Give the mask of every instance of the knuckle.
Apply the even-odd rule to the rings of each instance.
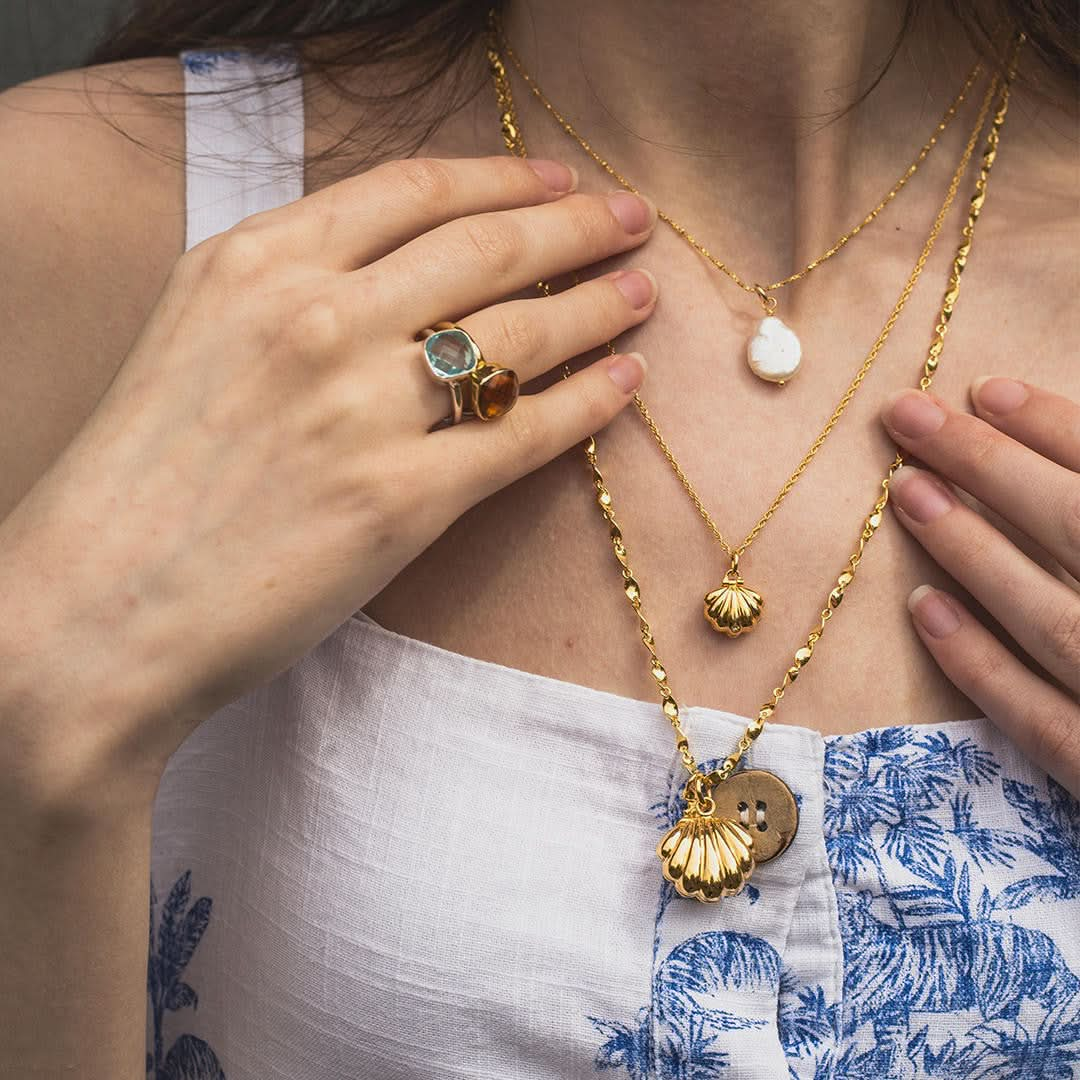
[[[261,275],[271,263],[271,244],[266,230],[261,225],[244,220],[207,241],[206,267],[211,273],[232,280],[244,281]]]
[[[514,156],[498,155],[488,159],[489,166],[495,170],[498,177],[505,187],[514,191],[520,192],[527,197],[539,187],[544,188],[545,186],[536,173],[529,165],[525,159]]]
[[[1045,626],[1044,635],[1044,645],[1049,654],[1064,664],[1067,671],[1080,671],[1080,601],[1070,601],[1062,609],[1055,614]]]
[[[356,183],[360,176],[351,176],[328,185],[320,191],[307,197],[315,209],[313,215],[321,234],[323,243],[327,243],[347,226],[351,216],[351,208],[355,207],[357,200],[357,190]]]
[[[625,237],[625,233],[618,224],[603,198],[595,196],[584,196],[579,200],[572,197],[565,199],[562,205],[569,216],[572,229],[587,252],[594,253],[605,252],[621,245],[620,241]]]
[[[998,461],[1003,437],[983,421],[975,419],[972,424],[967,425],[967,431],[961,433],[963,441],[964,453],[969,470],[976,475],[985,475],[994,471]]]
[[[484,270],[498,277],[506,277],[524,255],[524,238],[519,228],[503,218],[492,215],[479,215],[463,220],[461,224],[464,240],[474,256],[478,258]]]
[[[584,379],[580,391],[580,407],[582,419],[589,432],[598,431],[609,423],[612,418],[612,411],[610,403],[610,397],[602,392],[598,384],[599,380]]]
[[[978,647],[962,648],[949,665],[953,668],[954,680],[961,690],[967,692],[971,690],[992,685],[1001,667],[1000,657],[995,649],[984,645]]]
[[[348,318],[340,303],[325,293],[309,294],[291,304],[287,316],[283,319],[278,338],[279,342],[289,353],[312,357],[318,357],[336,353],[348,336]]]
[[[452,169],[442,159],[422,158],[399,159],[376,167],[386,171],[388,181],[395,187],[401,186],[410,194],[427,203],[441,204],[450,201],[454,194],[456,185]]]
[[[1080,556],[1080,485],[1073,484],[1075,490],[1071,490],[1066,500],[1061,522],[1063,535],[1069,552]]]
[[[1036,753],[1044,761],[1068,768],[1068,763],[1080,761],[1080,710],[1062,700],[1058,705],[1026,718],[1023,722],[1027,729],[1031,731],[1036,744]],[[1080,780],[1080,766],[1074,766],[1076,777]]]
[[[539,424],[531,409],[523,409],[519,406],[511,410],[497,422],[504,427],[504,433],[511,445],[515,458],[522,459],[529,464],[530,470],[546,458],[542,457],[543,439]]]
[[[545,334],[538,320],[529,313],[530,309],[513,305],[501,319],[495,334],[498,342],[496,355],[502,358],[512,358],[516,360],[535,357],[543,351]]]
[[[976,527],[968,527],[962,535],[962,547],[958,550],[953,548],[949,557],[959,561],[962,553],[963,562],[972,567],[992,564],[996,559],[995,549],[1000,541],[1000,536],[981,523],[986,519],[981,519],[973,523]]]

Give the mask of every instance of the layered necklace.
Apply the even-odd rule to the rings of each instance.
[[[776,291],[806,277],[833,257],[875,220],[900,192],[929,155],[964,101],[968,92],[981,71],[981,64],[975,63],[961,89],[914,159],[869,213],[831,245],[825,252],[782,279],[766,284],[749,281],[713,254],[682,225],[662,209],[657,215],[731,282],[760,301],[764,313],[747,345],[747,362],[754,374],[765,380],[782,386],[795,375],[801,365],[802,347],[797,334],[776,315],[777,305]],[[574,139],[589,157],[627,190],[640,194],[639,190],[595,148],[555,106],[542,91],[535,79],[530,75],[502,32],[500,39],[502,50],[531,92],[567,135]]]
[[[765,528],[827,440],[870,371],[902,311],[932,251],[973,149],[973,141],[962,158],[926,239],[926,243],[879,334],[824,425],[783,485],[740,543],[734,545],[724,535],[668,443],[640,394],[634,396],[635,407],[716,543],[726,555],[728,565],[720,583],[705,593],[702,610],[710,627],[732,639],[753,628],[764,612],[764,598],[759,588],[747,584],[740,569],[740,559]],[[891,202],[929,154],[957,112],[982,68],[977,63],[921,150],[897,181],[870,213],[825,252],[802,269],[769,286],[750,285],[697,241],[688,230],[662,209],[657,215],[697,252],[745,291],[761,295],[767,313],[749,347],[761,360],[769,340],[783,351],[783,343],[791,334],[787,327],[768,329],[781,321],[773,314],[777,302],[770,292],[803,278],[838,252]],[[532,92],[565,133],[575,140],[594,161],[626,188],[638,194],[638,189],[593,148],[543,93],[507,41],[496,14],[492,14],[490,31],[492,70],[504,139],[509,150],[524,157],[525,149],[508,74],[501,53],[506,55]],[[760,375],[761,364],[750,364]]]
[[[756,865],[776,857],[790,845],[798,826],[797,804],[787,785],[774,773],[739,765],[808,661],[853,580],[867,545],[883,523],[891,477],[904,461],[898,451],[888,466],[869,514],[862,521],[856,546],[830,589],[816,622],[764,704],[718,768],[705,773],[691,751],[666,666],[659,656],[655,637],[644,611],[641,586],[631,567],[627,544],[616,518],[611,490],[600,470],[596,436],[584,443],[584,453],[620,574],[622,590],[636,615],[641,640],[647,652],[650,674],[676,738],[676,749],[689,776],[681,792],[686,807],[678,822],[661,839],[656,848],[664,876],[682,896],[710,903],[740,892]],[[718,626],[734,637],[760,614],[760,596],[745,586],[738,574],[738,555],[753,541],[802,474],[864,378],[900,314],[930,254],[992,108],[993,113],[972,198],[917,386],[926,391],[931,385],[940,362],[949,323],[959,296],[961,275],[969,257],[1008,105],[1022,34],[1017,37],[1005,77],[992,76],[958,166],[920,256],[879,336],[826,426],[769,509],[739,548],[728,546],[671,453],[639,395],[634,395],[638,410],[700,512],[733,562],[724,583],[730,595],[713,597]],[[524,158],[526,150],[503,55],[512,55],[496,11],[490,11],[487,50],[504,141],[508,151]],[[888,197],[857,227],[820,258],[784,281],[761,287],[767,300],[769,292],[804,275],[834,254],[887,204],[925,156],[978,74],[974,71],[926,147]],[[718,261],[661,210],[659,215],[711,262],[748,291],[758,292]],[[603,158],[593,157],[625,186],[630,186]],[[550,296],[550,286],[542,280],[537,289]],[[563,377],[570,377],[569,365],[563,365]],[[590,151],[577,132],[569,132]],[[567,130],[569,124],[550,108]]]

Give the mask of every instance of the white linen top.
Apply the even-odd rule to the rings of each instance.
[[[655,843],[678,816],[682,768],[657,705],[459,655],[389,631],[359,612],[287,671],[214,714],[175,752],[161,783],[154,812],[147,1075],[162,1080],[567,1080],[605,1073],[634,1080],[867,1080],[1080,1077],[1080,806],[984,719],[882,727],[836,737],[785,724],[770,725],[753,749],[753,765],[780,773],[800,802],[799,834],[782,858],[759,867],[744,892],[713,905],[681,899],[660,876]],[[236,51],[182,53],[187,91],[187,247],[255,212],[303,196],[303,101],[298,77],[253,92],[236,89],[254,74],[296,75],[290,54],[259,58]],[[694,745],[721,757],[745,729],[747,717],[691,706],[682,712]]]

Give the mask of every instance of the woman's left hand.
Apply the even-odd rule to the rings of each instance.
[[[986,519],[959,499],[949,486],[949,480],[1033,540],[1073,578],[1080,578],[1080,405],[1037,387],[998,377],[976,381],[970,392],[978,417],[956,411],[932,394],[907,389],[890,400],[883,413],[884,425],[903,451],[937,472],[905,465],[894,476],[889,488],[896,515],[933,558],[977,600],[1032,661],[1026,665],[954,597],[930,586],[917,587],[907,601],[919,636],[949,679],[1030,757],[1075,796],[1080,797],[1080,593],[1031,559]]]

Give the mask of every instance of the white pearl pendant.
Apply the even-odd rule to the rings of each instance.
[[[802,353],[800,339],[778,316],[770,315],[762,319],[753,338],[748,342],[747,357],[749,366],[755,375],[767,381],[781,384],[795,375],[799,367]]]

